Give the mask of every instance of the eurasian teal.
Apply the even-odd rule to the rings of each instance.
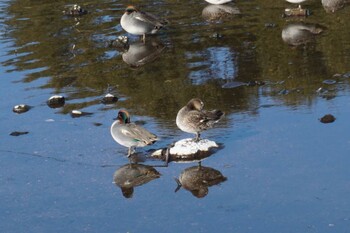
[[[216,123],[221,119],[224,114],[221,110],[213,110],[209,111],[203,110],[204,104],[200,99],[194,98],[189,101],[185,106],[181,108],[177,114],[176,121],[177,126],[184,132],[196,134],[194,140],[198,142],[200,139],[200,133],[205,130],[212,127]]]
[[[129,113],[125,110],[119,110],[117,119],[112,125],[110,130],[113,138],[116,142],[123,146],[128,147],[128,158],[134,152],[133,147],[142,147],[153,144],[158,140],[157,136],[151,133],[142,127],[130,122],[130,118]]]
[[[162,20],[151,14],[144,12],[140,11],[136,8],[133,6],[128,6],[125,11],[125,12],[121,18],[120,22],[123,29],[129,33],[131,34],[143,36],[143,40],[145,40],[145,35],[148,34],[154,34],[156,33],[163,27],[167,24],[167,21],[163,20]]]
[[[233,1],[231,0],[204,0],[207,2],[211,4],[223,4]]]

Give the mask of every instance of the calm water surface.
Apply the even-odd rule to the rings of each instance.
[[[207,22],[205,12],[214,8],[203,1],[137,1],[131,2],[144,10],[168,19],[171,24],[156,36],[149,37],[144,45],[137,37],[129,35],[120,27],[119,20],[129,1],[76,1],[90,13],[76,18],[63,15],[62,11],[73,2],[61,1],[28,1],[19,0],[0,2],[0,64],[0,165],[0,226],[1,232],[349,232],[350,226],[350,156],[350,91],[350,35],[349,24],[350,8],[347,4],[332,13],[316,0],[307,1],[303,6],[313,13],[308,17],[282,18],[283,10],[294,6],[281,0],[260,0],[238,1],[224,5],[232,14],[226,18]],[[131,198],[125,198],[120,188],[113,183],[114,173],[129,161],[125,156],[128,150],[115,143],[109,133],[109,128],[119,109],[127,109],[131,114],[131,120],[143,122],[145,127],[159,136],[161,140],[148,149],[157,149],[191,135],[181,132],[175,125],[176,112],[192,97],[201,97],[206,107],[224,110],[227,116],[213,129],[201,135],[222,144],[223,148],[201,163],[211,171],[220,172],[227,180],[207,188],[207,192],[199,198],[198,192],[182,188],[174,193],[177,186],[174,178],[195,167],[197,163],[170,163],[168,167],[140,167],[148,174],[159,172],[162,176],[150,178],[148,183],[135,187]],[[46,99],[55,94],[66,96],[66,103],[63,108],[52,109],[47,106]],[[130,38],[129,50],[118,48],[112,42],[124,34]],[[119,101],[112,105],[101,104],[101,98],[109,92],[119,97]],[[13,106],[23,103],[33,107],[28,112],[21,114],[12,113]],[[321,124],[318,119],[329,113],[337,117],[333,124]],[[70,113],[74,109],[92,113],[89,117],[72,118]],[[161,161],[145,159],[143,165],[162,165]],[[16,137],[9,134],[14,131],[24,131],[30,133]],[[151,54],[152,58],[140,63],[136,58]],[[143,156],[150,154],[147,148],[137,150]],[[264,85],[245,85],[256,82]]]

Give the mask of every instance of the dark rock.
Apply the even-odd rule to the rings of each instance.
[[[55,95],[51,97],[47,100],[47,105],[51,108],[59,108],[63,106],[64,106],[65,102],[65,97],[57,95]]]
[[[332,115],[331,114],[327,114],[321,118],[320,121],[320,122],[325,123],[330,123],[334,122],[336,118]]]

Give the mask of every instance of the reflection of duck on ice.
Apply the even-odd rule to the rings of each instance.
[[[209,190],[208,188],[214,185],[217,185],[227,180],[227,178],[222,175],[221,172],[212,168],[199,165],[200,166],[195,166],[184,169],[181,173],[178,179],[176,177],[175,179],[178,185],[175,191],[176,192],[182,187],[187,190],[191,192],[192,194],[198,198],[203,198],[208,194]]]
[[[115,184],[119,187],[120,187],[122,192],[123,196],[127,198],[131,198],[133,194],[135,185],[136,186],[140,186],[160,177],[161,174],[155,169],[151,166],[139,164],[126,164],[121,167],[115,171],[113,179]]]

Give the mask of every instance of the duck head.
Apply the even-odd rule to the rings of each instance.
[[[125,110],[120,110],[118,113],[117,120],[120,121],[118,122],[122,124],[126,124],[130,123],[130,118],[129,113]]]
[[[195,98],[193,99],[192,99],[188,102],[187,107],[192,110],[196,110],[201,111],[203,109],[204,105],[204,104],[199,98]]]
[[[129,15],[134,12],[137,12],[138,11],[134,6],[130,5],[126,8],[125,12],[128,16]]]

